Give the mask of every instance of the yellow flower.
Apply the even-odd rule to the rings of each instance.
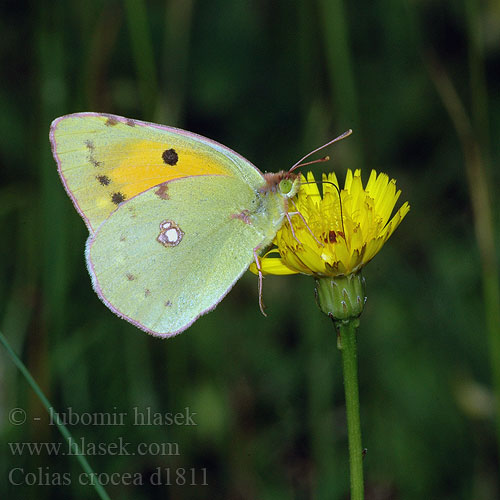
[[[383,173],[377,174],[373,169],[365,189],[362,183],[360,170],[353,172],[348,169],[344,187],[339,194],[337,178],[334,173],[323,175],[322,196],[311,172],[307,173],[307,180],[302,176],[300,190],[289,205],[289,214],[293,226],[286,220],[273,241],[276,246],[260,258],[263,274],[275,274],[279,275],[301,273],[321,277],[340,277],[356,273],[376,255],[409,211],[410,207],[406,201],[390,220],[391,214],[402,191],[396,191],[396,181]],[[257,274],[256,264],[252,264],[250,270]]]

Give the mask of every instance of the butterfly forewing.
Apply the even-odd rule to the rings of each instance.
[[[80,113],[59,118],[53,122],[50,135],[54,155],[64,184],[77,209],[92,232],[123,202],[152,187],[167,181],[188,176],[209,175],[225,175],[234,176],[252,184],[263,182],[261,173],[249,162],[230,149],[208,139],[182,130],[116,116],[92,113]]]

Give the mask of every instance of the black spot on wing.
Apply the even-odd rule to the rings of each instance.
[[[109,177],[105,175],[98,175],[100,176],[96,176],[96,178],[99,182],[100,184],[104,186],[108,186],[109,185],[111,181]]]
[[[111,194],[111,199],[114,204],[118,205],[124,201],[126,197],[122,193],[118,192]]]
[[[165,164],[173,166],[177,164],[179,158],[177,152],[172,147],[171,149],[165,150],[162,154],[162,158]]]
[[[97,161],[94,155],[95,150],[95,146],[93,142],[89,140],[85,141],[85,143],[86,148],[87,146],[88,152],[88,161],[95,167],[100,167],[102,166],[102,162]]]

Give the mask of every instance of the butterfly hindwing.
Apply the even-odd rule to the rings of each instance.
[[[95,289],[101,298],[113,311],[146,331],[163,336],[173,335],[185,329],[201,315],[215,307],[253,260],[253,249],[264,243],[268,243],[276,230],[252,218],[251,210],[261,211],[263,201],[271,203],[269,210],[281,211],[277,198],[261,199],[254,189],[235,177],[217,176],[186,177],[168,183],[163,197],[153,188],[123,203],[101,226],[95,234],[90,236],[87,246],[87,261]]]

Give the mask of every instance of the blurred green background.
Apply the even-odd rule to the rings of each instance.
[[[335,170],[342,181],[347,168],[362,168],[365,182],[372,167],[393,176],[413,209],[380,254],[365,270],[368,300],[359,331],[359,371],[367,499],[493,499],[499,496],[499,459],[496,433],[493,373],[499,374],[498,289],[498,203],[500,144],[500,5],[497,1],[262,1],[59,1],[5,2],[1,6],[0,160],[2,179],[0,202],[0,327],[56,408],[67,416],[100,414],[122,419],[123,426],[70,422],[69,429],[88,452],[91,465],[101,477],[112,499],[347,499],[349,495],[347,440],[340,358],[332,325],[316,308],[311,277],[267,277],[264,290],[268,319],[259,313],[256,277],[247,273],[215,311],[196,322],[187,332],[171,340],[154,339],[114,316],[93,293],[83,256],[87,230],[62,188],[48,142],[49,123],[59,115],[80,111],[101,111],[177,126],[208,136],[238,151],[264,171],[284,170],[309,151],[351,127],[355,134],[329,150],[332,160],[314,171]],[[62,443],[61,435],[4,351],[0,348],[0,498],[73,499],[98,497],[80,478],[81,469],[75,458],[60,451],[14,449],[10,443]],[[190,414],[195,424],[137,421],[133,413]],[[141,442],[148,448],[143,455],[92,451],[91,444],[121,442],[132,453]],[[26,411],[26,422],[16,421],[15,408]]]

